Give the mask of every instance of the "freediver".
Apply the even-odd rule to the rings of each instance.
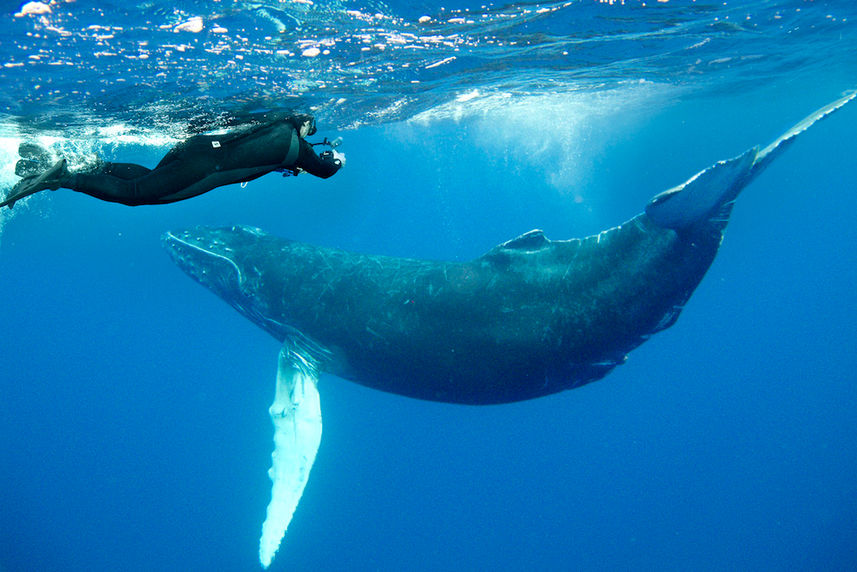
[[[332,148],[336,145],[323,141],[332,147],[318,155],[304,138],[316,133],[315,119],[310,115],[270,112],[252,116],[252,122],[245,123],[221,135],[194,135],[173,147],[153,169],[130,163],[99,162],[95,167],[84,172],[70,173],[64,158],[48,168],[47,151],[37,145],[25,142],[18,148],[21,159],[16,166],[16,175],[23,177],[12,189],[0,205],[12,208],[15,202],[36,192],[66,188],[103,200],[133,206],[171,203],[197,196],[224,185],[248,182],[273,171],[296,175],[303,171],[327,179],[345,165],[345,155]]]

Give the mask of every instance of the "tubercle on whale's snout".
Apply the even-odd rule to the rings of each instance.
[[[160,240],[162,246],[174,261],[177,261],[178,254],[179,254],[177,246],[179,242],[177,238],[177,234],[172,231],[167,231],[161,235]]]

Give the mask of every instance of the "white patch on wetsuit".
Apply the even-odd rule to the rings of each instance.
[[[212,147],[216,149],[221,147],[221,145],[219,141],[214,140],[213,142],[212,140]]]

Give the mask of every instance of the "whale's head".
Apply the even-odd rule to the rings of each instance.
[[[258,254],[264,251],[264,242],[270,236],[256,228],[239,226],[221,228],[199,227],[178,231],[166,232],[162,237],[162,243],[174,261],[183,271],[223,299],[256,324],[275,335],[278,324],[272,322],[264,289],[265,283]]]

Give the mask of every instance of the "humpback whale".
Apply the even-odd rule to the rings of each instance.
[[[282,239],[251,227],[197,228],[165,233],[163,244],[179,267],[281,342],[274,401],[269,410],[275,431],[271,470],[272,494],[260,542],[260,561],[265,568],[271,563],[305,487],[321,438],[321,413],[317,381],[323,371],[375,389],[421,399],[474,405],[516,402],[574,388],[598,380],[625,361],[627,354],[655,333],[672,325],[716,256],[737,195],[810,125],[845,105],[857,95],[852,92],[806,118],[765,148],[755,147],[731,159],[718,162],[679,185],[654,197],[640,214],[622,224],[583,239],[551,240],[537,229],[496,246],[479,258],[466,262],[429,261],[360,254]]]

